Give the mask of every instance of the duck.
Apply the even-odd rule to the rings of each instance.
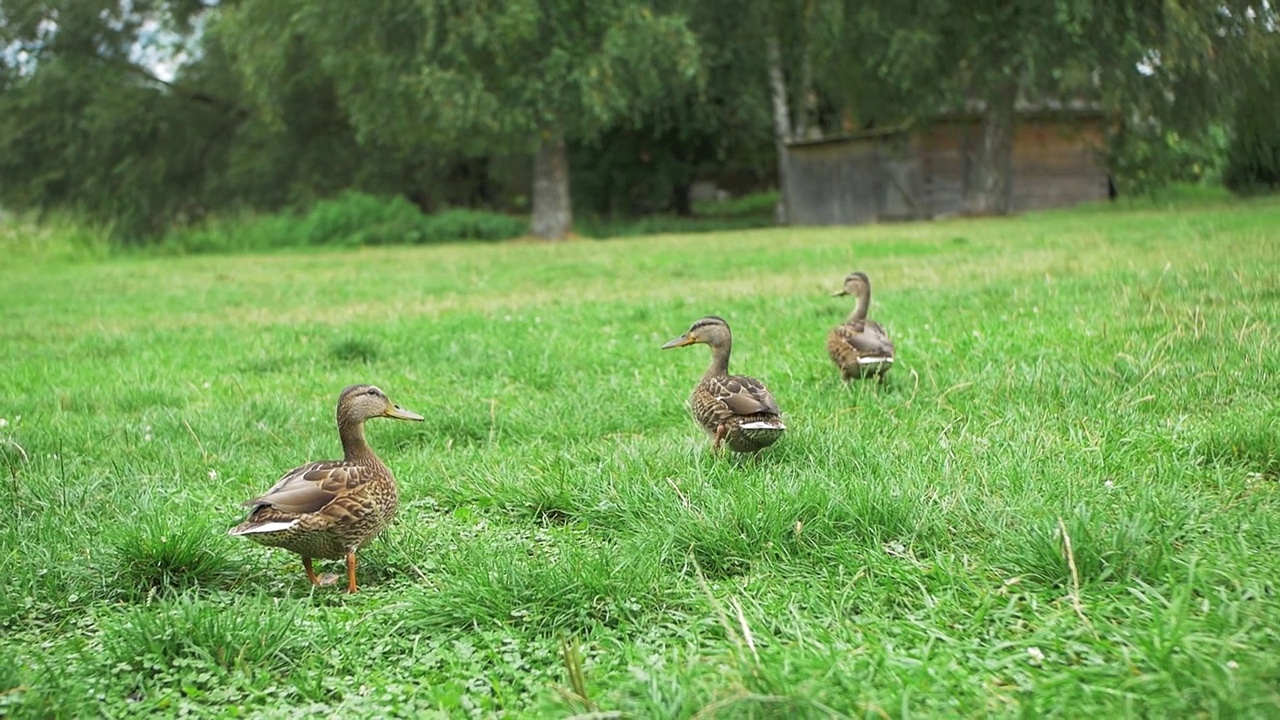
[[[848,382],[854,378],[861,379],[874,376],[882,383],[885,375],[894,363],[894,347],[885,330],[879,323],[866,318],[870,303],[871,287],[868,275],[856,270],[847,276],[842,289],[834,292],[832,296],[844,296],[853,295],[857,300],[854,309],[845,321],[831,330],[827,340],[828,354],[840,371],[843,381]]]
[[[711,315],[695,321],[685,333],[663,345],[662,350],[702,343],[711,347],[711,361],[707,370],[695,386],[689,400],[690,414],[711,438],[713,452],[718,452],[723,445],[737,453],[754,453],[775,443],[786,430],[777,401],[764,383],[753,377],[728,374],[732,342],[730,327],[722,317]]]
[[[316,576],[312,559],[346,559],[347,592],[357,593],[356,552],[378,535],[393,519],[398,508],[398,493],[393,473],[374,452],[365,438],[364,425],[367,419],[383,417],[409,421],[423,421],[424,417],[393,403],[381,389],[368,383],[344,387],[337,402],[336,418],[344,459],[314,462],[286,471],[268,491],[243,503],[250,510],[246,520],[227,531],[233,537],[243,537],[264,546],[282,548],[300,555],[307,578],[315,587],[334,584],[339,575]]]

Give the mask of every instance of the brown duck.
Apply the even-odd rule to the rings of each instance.
[[[777,402],[762,382],[754,378],[727,373],[732,342],[730,329],[725,320],[716,316],[708,316],[694,322],[686,333],[662,346],[665,349],[703,343],[711,347],[711,363],[703,377],[695,386],[689,401],[692,417],[711,435],[713,449],[718,451],[723,442],[734,452],[755,452],[776,442],[785,430]]]
[[[382,417],[418,421],[425,419],[391,402],[381,389],[371,385],[352,385],[341,391],[337,407],[337,424],[344,452],[343,460],[314,462],[288,471],[265,494],[242,503],[252,508],[246,520],[229,531],[231,536],[242,536],[265,546],[283,548],[301,555],[308,580],[316,585],[330,585],[340,577],[332,574],[316,577],[311,559],[346,559],[348,592],[356,592],[356,552],[385,528],[395,515],[398,505],[397,489],[392,472],[376,455],[365,439],[364,423],[368,418]]]
[[[894,362],[894,347],[885,330],[880,324],[866,318],[870,303],[870,281],[864,272],[853,272],[846,277],[844,287],[832,295],[837,296],[853,295],[857,299],[855,307],[845,322],[832,329],[828,336],[827,345],[828,354],[841,371],[842,379],[846,382],[853,378],[878,377],[881,381]]]

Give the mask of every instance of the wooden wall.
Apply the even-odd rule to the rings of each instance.
[[[1071,206],[1082,202],[1107,199],[1109,195],[1108,174],[1096,155],[1105,142],[1101,117],[1033,117],[1019,118],[1015,129],[1011,186],[1011,207],[1015,211]],[[972,161],[980,131],[977,121],[941,121],[918,133],[918,150],[927,204],[936,218],[964,213],[964,199],[972,171]]]
[[[1109,199],[1109,177],[1097,154],[1105,147],[1104,129],[1100,117],[1069,122],[1045,120],[1024,122],[1016,126],[1013,159],[1013,182],[1011,203],[1014,211],[1073,206],[1083,202]]]
[[[894,219],[940,218],[962,214],[965,210],[965,196],[972,172],[972,161],[980,129],[977,120],[940,120],[912,133],[885,133],[791,145],[786,152],[789,191],[786,198],[790,223],[800,225],[857,224]],[[1019,117],[1015,130],[1011,182],[1011,206],[1014,211],[1071,206],[1085,201],[1106,200],[1109,195],[1108,174],[1096,155],[1105,142],[1101,116],[1069,114]]]
[[[801,145],[789,148],[787,155],[788,191],[786,201],[789,223],[801,225],[863,224],[879,221],[883,180],[880,168],[880,143],[878,138],[857,138],[832,142]]]

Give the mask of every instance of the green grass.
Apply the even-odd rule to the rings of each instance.
[[[390,717],[623,715],[629,717],[1277,716],[1280,700],[1280,203],[1256,200],[1183,209],[1095,208],[995,220],[813,229],[776,229],[612,241],[333,249],[247,256],[125,257],[67,264],[28,255],[0,266],[0,503],[0,716],[17,717],[174,715]],[[359,595],[309,587],[297,557],[225,536],[250,498],[291,466],[340,453],[331,415],[340,388],[373,381],[426,422],[371,421],[370,441],[398,475],[403,503],[398,522],[362,553]],[[727,317],[737,337],[733,369],[765,379],[788,415],[789,435],[755,460],[712,456],[683,403],[708,358],[705,348],[657,349],[709,312]],[[855,267],[873,278],[873,315],[887,325],[901,354],[886,386],[842,386],[822,347],[827,330],[850,310],[848,301],[828,296]]]

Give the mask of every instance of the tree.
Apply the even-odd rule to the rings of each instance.
[[[360,138],[410,149],[453,148],[472,156],[508,151],[529,153],[533,159],[533,233],[545,238],[566,237],[572,222],[567,141],[593,138],[620,120],[640,114],[647,104],[699,81],[698,48],[682,17],[655,12],[648,4],[618,0],[517,0],[495,3],[463,3],[446,0],[392,0],[358,5],[339,0],[244,0],[228,14],[227,32],[239,49],[239,60],[258,95],[270,105],[270,88],[280,65],[272,46],[282,37],[300,38],[318,58],[319,70],[331,76]]]
[[[1234,191],[1243,193],[1280,190],[1280,93],[1280,37],[1274,36],[1268,39],[1263,50],[1267,56],[1260,62],[1268,71],[1250,78],[1245,91],[1237,102],[1232,115],[1231,138],[1228,148],[1223,178],[1225,184]]]
[[[0,98],[0,173],[6,180],[0,187],[0,199],[14,208],[74,207],[99,219],[114,221],[127,235],[153,234],[166,217],[183,211],[199,183],[198,168],[227,120],[239,117],[235,102],[205,88],[158,77],[139,49],[142,36],[160,34],[168,38],[168,57],[180,54],[201,8],[199,3],[134,2],[130,7],[103,0],[63,0],[56,2],[12,1],[0,13],[0,74],[4,91]]]
[[[1229,108],[1240,78],[1257,71],[1255,37],[1263,30],[1251,2],[1207,0],[1134,0],[1105,4],[1090,0],[1001,0],[920,0],[911,4],[882,0],[864,4],[860,18],[878,23],[887,31],[890,61],[878,68],[881,77],[911,98],[903,105],[923,111],[975,107],[981,116],[969,183],[968,210],[975,214],[1001,214],[1009,212],[1011,157],[1017,102],[1080,101],[1097,103],[1121,120],[1137,117],[1202,132],[1211,118],[1220,118]],[[895,45],[913,49],[908,57],[892,50]]]

